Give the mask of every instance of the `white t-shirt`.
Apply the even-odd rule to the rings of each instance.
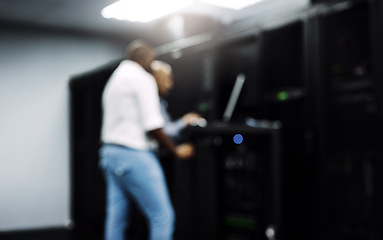
[[[164,124],[164,120],[161,114],[157,85],[153,76],[144,70],[138,63],[128,60],[123,60],[110,78],[104,90],[102,99],[103,113],[103,122],[101,136],[102,142],[118,144],[137,149],[149,149],[153,147],[153,143],[148,137],[147,132],[155,129],[162,128]]]

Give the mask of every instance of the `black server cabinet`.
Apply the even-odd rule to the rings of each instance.
[[[297,239],[316,238],[317,234],[316,228],[318,220],[318,206],[317,159],[315,147],[316,135],[316,117],[314,109],[315,105],[312,85],[308,77],[309,62],[306,50],[308,37],[307,26],[304,21],[299,20],[271,29],[266,29],[259,33],[252,33],[250,29],[247,35],[235,38],[224,38],[215,51],[215,82],[217,105],[216,119],[221,117],[236,77],[239,73],[243,73],[247,76],[244,88],[236,106],[232,121],[239,123],[249,122],[248,123],[268,121],[281,123],[282,127],[280,131],[281,139],[281,153],[282,157],[280,175],[283,180],[281,216],[284,228],[283,236],[289,239]]]
[[[381,169],[380,161],[382,156],[380,135],[381,131],[379,114],[378,87],[379,82],[375,74],[376,65],[373,61],[373,42],[371,28],[372,18],[370,1],[359,1],[358,3],[350,4],[350,8],[340,11],[317,16],[318,41],[319,53],[317,86],[319,99],[318,110],[321,120],[318,125],[321,185],[321,226],[322,239],[345,239],[366,240],[382,238],[382,225],[378,219],[382,218],[381,191],[378,174]]]
[[[254,128],[241,125],[234,125],[227,127],[210,127],[193,129],[192,135],[196,145],[196,155],[192,163],[192,182],[193,216],[192,214],[194,232],[193,239],[222,240],[279,239],[283,239],[283,228],[281,220],[280,148],[280,140],[279,129],[267,128]]]
[[[74,222],[74,231],[86,234],[97,233],[97,238],[102,239],[102,235],[105,213],[105,185],[103,177],[98,165],[100,142],[101,116],[101,96],[105,85],[110,76],[120,61],[116,61],[89,72],[72,77],[69,84],[70,94],[70,131],[71,163],[71,217]]]
[[[309,34],[306,21],[298,20],[274,29],[265,30],[260,36],[260,55],[259,74],[261,93],[261,104],[253,108],[254,118],[267,119],[273,121],[278,121],[282,124],[281,135],[281,154],[282,158],[281,175],[284,182],[282,204],[282,219],[287,239],[317,239],[318,193],[316,142],[317,130],[316,131],[315,92],[308,76],[310,70],[309,55],[307,54]]]

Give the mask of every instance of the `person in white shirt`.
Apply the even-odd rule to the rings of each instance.
[[[185,159],[192,156],[194,149],[189,143],[175,146],[172,140],[163,132],[164,120],[161,114],[158,90],[155,80],[151,74],[151,64],[154,58],[154,51],[147,45],[141,41],[135,41],[127,47],[127,59],[123,60],[111,76],[104,90],[102,98],[103,114],[101,137],[103,144],[100,150],[100,166],[103,170],[107,187],[107,201],[105,227],[105,240],[124,240],[126,230],[129,224],[129,214],[131,201],[135,201],[148,219],[150,240],[171,240],[174,229],[174,211],[169,196],[163,172],[155,153],[156,143],[163,145],[179,159]]]

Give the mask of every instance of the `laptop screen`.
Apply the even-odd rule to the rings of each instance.
[[[237,75],[235,83],[230,95],[230,97],[223,114],[223,121],[227,122],[231,120],[232,116],[242,89],[246,78],[245,74],[241,73]]]

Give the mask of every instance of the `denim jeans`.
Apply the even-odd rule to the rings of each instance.
[[[100,150],[100,166],[103,170],[107,187],[107,199],[105,229],[105,240],[124,240],[124,233],[129,224],[129,214],[131,201],[135,201],[142,211],[148,220],[150,235],[150,240],[171,240],[174,228],[174,211],[169,196],[163,172],[158,159],[152,151],[144,151],[111,144],[104,144]]]

